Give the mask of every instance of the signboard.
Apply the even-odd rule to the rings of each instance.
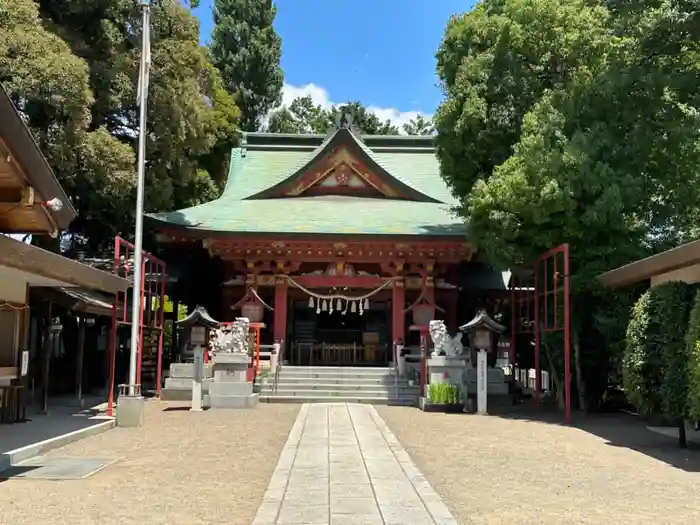
[[[22,351],[21,359],[20,376],[24,377],[28,374],[29,358],[29,351]]]

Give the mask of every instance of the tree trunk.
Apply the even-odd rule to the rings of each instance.
[[[684,419],[681,419],[678,425],[679,435],[679,444],[680,448],[687,448],[687,441],[685,421]]]
[[[584,412],[587,410],[586,389],[583,377],[581,358],[581,346],[578,331],[574,330],[572,333],[574,352],[574,360],[576,376],[576,383],[579,405],[579,409]]]
[[[562,382],[559,376],[557,371],[553,360],[550,353],[548,345],[541,338],[540,343],[541,351],[543,348],[546,359],[549,365],[550,373],[552,377],[552,381],[554,385],[556,393],[558,406],[562,409],[564,408],[564,393],[562,387]]]

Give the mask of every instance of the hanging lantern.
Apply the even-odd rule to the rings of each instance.
[[[252,300],[243,304],[241,308],[241,313],[242,317],[248,318],[250,322],[254,323],[258,323],[262,320],[263,312],[263,305],[258,302]]]
[[[365,298],[364,303],[364,310],[369,310],[369,302],[368,298]]]
[[[414,325],[424,326],[429,325],[430,321],[433,320],[434,314],[434,306],[428,303],[415,304],[412,309],[413,321]]]
[[[342,310],[342,304],[341,299],[337,299],[336,308],[338,311]]]
[[[310,295],[308,304],[309,308],[314,308],[314,299],[312,295],[311,297]]]
[[[351,304],[351,310],[350,308],[351,313],[356,313],[357,311],[357,305],[355,301],[354,300]]]
[[[323,300],[322,305],[322,311],[328,311],[328,302],[327,300]]]

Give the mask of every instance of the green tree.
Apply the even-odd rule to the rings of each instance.
[[[641,13],[608,11],[604,5],[581,1],[507,0],[482,2],[474,12],[451,20],[438,57],[438,68],[447,96],[437,113],[438,145],[443,175],[463,204],[458,211],[468,220],[472,242],[495,264],[513,267],[563,242],[570,243],[574,318],[573,332],[576,363],[582,370],[605,369],[597,360],[612,358],[612,354],[581,348],[583,332],[597,325],[590,321],[608,300],[591,285],[599,273],[690,235],[697,214],[699,158],[696,93],[692,83],[697,81],[696,54],[692,33],[675,24],[671,10],[654,9]],[[667,48],[663,36],[677,41],[684,32],[683,45]],[[586,373],[578,387],[585,391]],[[581,361],[581,355],[590,356],[591,361]]]
[[[85,2],[74,0],[53,0],[9,2],[0,0],[0,19],[3,29],[0,39],[0,78],[24,112],[41,148],[79,212],[79,218],[70,226],[70,238],[84,249],[97,250],[109,246],[115,233],[129,236],[133,230],[135,139],[139,132],[136,93],[140,48],[140,8],[131,0]],[[177,0],[161,0],[152,9],[152,63],[149,94],[146,195],[146,211],[158,211],[191,205],[217,196],[227,174],[227,156],[237,139],[236,125],[239,112],[232,98],[227,94],[205,48],[199,45],[198,21]]]
[[[284,106],[274,111],[270,115],[267,131],[275,133],[316,134],[322,134],[327,132],[332,124],[330,117],[329,112],[320,106],[314,103],[311,96],[299,97],[293,100],[289,107]]]
[[[346,118],[348,115],[352,117],[353,124],[362,134],[369,135],[398,135],[400,130],[389,120],[381,121],[377,115],[366,109],[359,101],[353,101],[342,105],[335,106],[329,110],[329,117],[331,122],[337,122],[339,118]]]
[[[272,0],[214,0],[213,14],[215,26],[212,35],[211,50],[215,65],[220,72],[227,90],[234,95],[241,110],[240,126],[245,131],[257,131],[267,113],[280,103],[283,83],[283,73],[280,67],[281,51],[281,40],[274,30],[273,24],[276,13],[276,9]]]
[[[428,119],[419,114],[403,125],[402,128],[405,134],[415,136],[426,135],[430,135],[434,133],[434,125],[431,119]]]
[[[349,115],[354,126],[364,135],[398,135],[400,130],[389,120],[382,122],[379,118],[360,103],[356,101],[326,109],[314,104],[310,96],[296,98],[288,107],[284,106],[272,112],[270,116],[267,131],[278,133],[326,134],[338,121],[344,121]]]

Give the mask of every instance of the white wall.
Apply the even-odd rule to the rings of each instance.
[[[21,304],[25,304],[27,291],[27,281],[22,279],[12,278],[12,279],[2,276],[0,279],[0,304],[6,302],[12,302]]]

